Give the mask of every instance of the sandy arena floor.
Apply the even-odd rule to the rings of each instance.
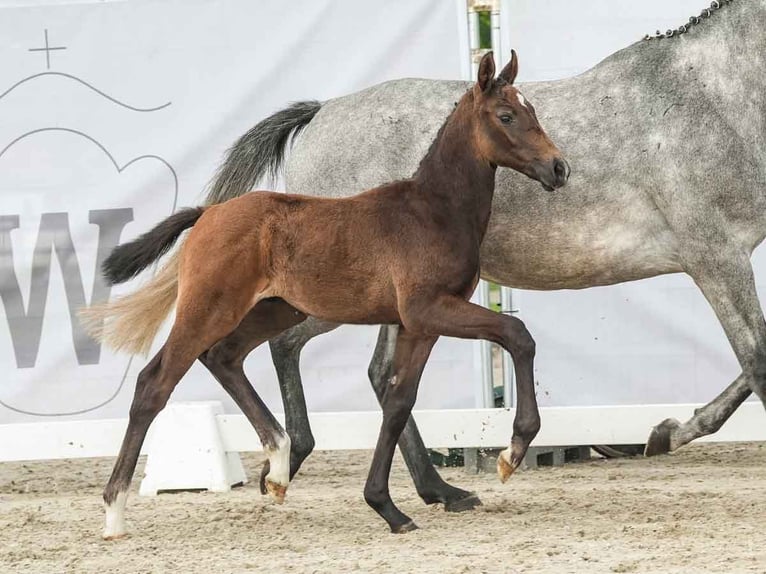
[[[110,459],[0,464],[0,573],[115,573],[364,572],[387,573],[423,572],[598,573],[605,572],[680,573],[766,572],[766,447],[761,444],[691,446],[676,454],[655,459],[599,460],[519,473],[502,486],[493,475],[468,476],[460,468],[442,471],[449,481],[479,492],[485,506],[464,514],[446,514],[441,507],[425,507],[417,497],[398,454],[392,478],[393,499],[419,524],[420,530],[404,535],[390,535],[384,523],[365,504],[361,494],[371,452],[314,453],[290,488],[285,506],[276,506],[251,483],[226,494],[184,492],[145,499],[133,493],[128,502],[128,538],[114,542],[101,541],[102,513],[99,495],[113,464]],[[249,474],[255,477],[260,455],[244,458]]]

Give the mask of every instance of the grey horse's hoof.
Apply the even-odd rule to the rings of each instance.
[[[471,510],[482,505],[480,498],[474,492],[468,492],[465,497],[458,499],[452,499],[445,502],[444,507],[445,511],[450,512],[462,512]]]
[[[648,457],[663,454],[668,454],[671,450],[671,435],[674,430],[680,427],[680,423],[675,419],[666,419],[652,429],[643,454]]]

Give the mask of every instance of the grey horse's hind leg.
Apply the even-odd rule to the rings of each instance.
[[[447,511],[458,512],[471,509],[482,503],[475,494],[450,485],[443,480],[433,466],[414,419],[410,416],[398,440],[399,447],[416,487],[417,492],[426,504],[443,503]],[[393,374],[394,355],[398,331],[398,327],[393,325],[383,325],[380,330],[374,354],[368,370],[369,377],[379,402],[382,402],[387,383]]]
[[[276,370],[285,414],[286,431],[292,440],[290,458],[290,480],[298,471],[302,463],[314,449],[315,441],[310,427],[299,367],[301,351],[307,342],[317,336],[335,329],[339,324],[320,320],[310,316],[307,320],[269,341],[272,360]],[[265,479],[271,469],[268,459],[263,466],[260,478],[260,486],[262,494],[267,494]]]
[[[715,433],[749,395],[752,389],[757,391],[763,402],[766,396],[766,324],[756,291],[752,268],[748,257],[742,252],[723,254],[687,271],[700,288],[715,312],[724,329],[742,368],[740,376],[712,401],[696,411],[693,417],[684,423],[668,418],[653,429],[648,440],[645,452],[647,456],[665,453],[676,449],[699,437]]]

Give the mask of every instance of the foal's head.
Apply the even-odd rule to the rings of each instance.
[[[562,154],[540,126],[533,105],[513,86],[518,70],[517,54],[513,50],[511,60],[495,79],[494,55],[489,51],[481,60],[478,73],[478,79],[473,89],[474,138],[479,152],[485,160],[493,164],[514,169],[540,182],[548,192],[564,185],[569,177],[570,169]]]

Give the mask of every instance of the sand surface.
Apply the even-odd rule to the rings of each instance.
[[[468,475],[461,469],[443,469],[446,480],[478,492],[485,505],[473,511],[454,515],[421,503],[398,454],[392,477],[392,495],[401,508],[413,518],[421,529],[405,535],[391,535],[383,522],[365,505],[361,492],[371,452],[314,453],[290,487],[285,506],[275,506],[252,482],[229,493],[170,493],[151,498],[136,495],[136,480],[126,511],[130,537],[114,542],[101,541],[102,515],[100,493],[111,469],[112,459],[100,459],[0,464],[0,573],[107,573],[364,572],[389,573],[423,572],[598,573],[604,572],[675,573],[766,572],[766,448],[763,444],[695,445],[672,455],[652,459],[600,460],[520,472],[502,486],[493,474]],[[261,455],[243,456],[249,475],[255,477]]]

